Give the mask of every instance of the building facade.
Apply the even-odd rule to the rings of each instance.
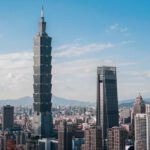
[[[132,111],[133,115],[136,115],[138,113],[145,113],[146,111],[145,103],[141,95],[139,94],[136,98],[132,109],[133,113]]]
[[[131,132],[132,130],[131,134],[134,138],[134,133],[135,131],[134,132],[135,128],[135,124],[134,126],[135,118],[136,114],[141,113],[145,113],[146,112],[146,108],[145,103],[141,95],[139,94],[136,98],[132,109],[131,116]]]
[[[67,123],[67,122],[61,122],[59,127],[58,130],[58,150],[72,150],[72,144],[73,130],[72,125],[68,124]]]
[[[150,150],[150,113],[147,113],[146,116],[146,126],[147,132],[146,130],[147,142],[147,150]]]
[[[7,105],[3,107],[2,110],[3,117],[2,118],[2,129],[3,131],[7,129],[13,128],[14,124],[14,107],[9,105]]]
[[[42,138],[47,138],[52,136],[52,127],[53,129],[52,123],[51,104],[51,95],[52,97],[51,90],[52,87],[51,82],[51,77],[52,79],[51,70],[52,68],[51,63],[51,59],[52,59],[51,55],[51,51],[52,49],[51,44],[52,38],[48,36],[48,35],[46,32],[46,23],[44,19],[44,14],[42,9],[41,16],[41,17],[39,25],[39,32],[34,39],[34,77],[34,83],[33,88],[34,86],[34,91],[33,98],[34,96],[34,101],[33,108],[34,106],[33,125],[34,135],[37,136],[44,137]]]
[[[136,114],[135,117],[135,149],[138,150],[150,150],[150,114]]]
[[[125,150],[125,143],[127,138],[127,134],[126,130],[122,127],[112,127],[114,128],[110,128],[108,131],[108,150]]]
[[[83,150],[103,150],[102,147],[102,142],[101,129],[99,128],[97,128],[93,127],[95,128],[90,128],[85,130],[84,139],[85,137],[85,144],[83,146]]]
[[[107,149],[105,148],[106,146],[105,141],[107,138],[107,130],[108,128],[112,128],[114,126],[118,126],[118,121],[119,117],[118,112],[118,105],[117,86],[117,82],[116,67],[103,66],[97,68],[97,99],[96,118],[96,125],[101,128],[102,132],[102,144],[104,149]]]
[[[145,111],[146,113],[150,113],[150,104],[146,104],[145,107]]]

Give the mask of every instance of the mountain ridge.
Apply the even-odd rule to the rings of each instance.
[[[21,106],[27,106],[32,105],[33,101],[33,98],[28,96],[24,97],[23,97],[16,99],[10,99],[0,100],[0,104],[1,106],[6,105]],[[87,102],[76,100],[69,100],[64,98],[53,96],[52,97],[52,104],[55,105],[64,105],[73,106],[78,105],[76,106],[81,105],[87,105],[91,103],[92,105],[92,102]]]
[[[82,106],[80,105],[84,106],[93,105],[93,106],[97,103],[95,102],[89,102],[88,100],[88,102],[76,100],[71,100],[59,97],[53,95],[52,98],[52,104],[55,105],[60,105],[75,106]],[[28,96],[24,97],[23,97],[16,99],[10,99],[0,100],[0,106],[6,105],[21,106],[27,106],[32,105],[33,101],[33,98]],[[133,106],[135,100],[133,99],[126,99],[128,100],[123,100],[118,102],[119,107],[129,107]],[[144,100],[146,104],[150,104],[150,98],[145,98]]]

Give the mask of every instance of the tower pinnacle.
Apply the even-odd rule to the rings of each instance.
[[[41,14],[41,18],[44,18],[44,7],[42,5]]]
[[[41,17],[39,25],[39,31],[40,35],[42,35],[46,34],[46,23],[44,19],[44,9],[42,5],[41,13]]]

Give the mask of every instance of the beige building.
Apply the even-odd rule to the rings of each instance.
[[[141,95],[139,94],[136,98],[136,99],[133,106],[131,114],[131,123],[132,127],[131,125],[132,133],[131,134],[134,138],[135,132],[134,134],[135,130],[134,132],[135,128],[134,121],[135,123],[134,119],[135,121],[135,115],[141,113],[145,114],[145,103]]]
[[[147,104],[145,105],[146,113],[150,113],[150,104]]]
[[[87,129],[85,131],[85,136],[84,134],[85,138],[85,144],[83,146],[82,150],[102,150],[102,141],[101,130],[95,127]]]
[[[127,133],[126,130],[122,127],[114,127],[109,129],[108,130],[108,150],[125,150],[125,141],[127,137]]]
[[[58,150],[71,150],[72,148],[72,141],[73,131],[72,124],[68,124],[65,120],[63,123],[63,120],[60,124],[59,128],[58,129]]]
[[[146,114],[136,114],[135,119],[135,150],[150,150],[150,114],[148,113]]]

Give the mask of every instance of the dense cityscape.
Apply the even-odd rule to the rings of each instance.
[[[117,73],[117,66],[97,66],[97,73],[95,76],[97,77],[95,86],[97,90],[95,93],[97,98],[94,104],[90,103],[86,105],[76,105],[72,106],[66,105],[53,105],[52,100],[52,57],[52,37],[50,37],[46,31],[46,22],[43,9],[42,7],[38,33],[34,39],[34,46],[33,50],[34,54],[33,60],[34,64],[33,68],[34,72],[33,77],[34,81],[33,86],[34,91],[33,96],[33,105],[23,106],[13,106],[9,105],[1,106],[0,111],[0,122],[1,126],[0,135],[0,150],[150,150],[150,104],[146,103],[142,97],[142,94],[138,94],[133,97],[134,101],[134,104],[130,106],[124,106],[118,105]]]

